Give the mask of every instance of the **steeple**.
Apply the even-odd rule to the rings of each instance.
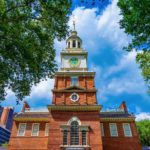
[[[67,38],[66,42],[66,46],[65,50],[62,50],[61,55],[61,70],[64,71],[76,71],[74,72],[81,71],[79,72],[83,71],[87,71],[88,70],[87,65],[87,53],[88,55],[87,51],[83,50],[82,45],[82,41],[80,37],[79,37],[75,28],[75,20],[73,20],[73,30],[71,31],[71,35]]]
[[[82,48],[82,40],[81,39],[77,34],[75,21],[73,18],[73,31],[72,29],[71,34],[66,41],[66,50],[81,50]]]
[[[74,31],[75,31],[75,21],[73,17],[73,25],[74,29],[73,27]]]

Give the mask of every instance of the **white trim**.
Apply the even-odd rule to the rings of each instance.
[[[116,123],[109,123],[109,125],[110,133],[111,137],[117,137],[118,136],[118,132],[117,125]],[[114,125],[115,129],[116,135],[114,135],[112,134],[111,125]]]
[[[70,97],[71,101],[75,102],[79,100],[79,95],[76,93],[72,93]],[[75,95],[77,96],[77,99],[75,100],[72,99],[72,96]]]
[[[132,135],[131,128],[129,123],[123,123],[124,136],[127,137],[132,137]],[[126,134],[125,125],[128,125],[129,129],[128,127],[130,135],[128,135]]]
[[[101,135],[102,136],[104,136],[104,127],[103,123],[100,123]]]
[[[38,136],[39,134],[40,123],[33,123],[32,125],[32,129],[31,136]],[[33,128],[35,124],[38,124],[38,130],[37,135],[33,135]]]
[[[19,128],[18,129],[17,136],[24,136],[25,134],[26,128],[26,123],[19,123]],[[22,125],[25,125],[25,126],[24,130],[23,135],[19,135],[20,126]]]
[[[71,125],[72,120],[73,121],[77,121],[80,127],[81,123],[82,122],[78,119],[79,118],[75,116],[73,117],[68,121],[67,125]]]
[[[50,127],[49,123],[46,123],[45,126],[45,136],[49,136],[49,127]],[[47,130],[48,130],[48,131],[47,132]]]

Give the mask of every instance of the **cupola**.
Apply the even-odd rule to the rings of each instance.
[[[77,48],[78,49],[82,48],[82,39],[81,41],[80,37],[77,36],[77,32],[76,31],[72,31],[71,34],[71,36],[67,39],[66,44],[67,42],[67,49],[72,49],[73,47],[73,49]]]
[[[66,41],[66,48],[69,49],[81,49],[82,47],[82,41],[78,35],[77,36],[77,31],[75,29],[75,24],[73,21],[74,29],[75,30],[71,31],[71,35],[69,37]]]

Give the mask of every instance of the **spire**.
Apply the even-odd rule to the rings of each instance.
[[[73,31],[75,31],[75,18],[73,14]]]

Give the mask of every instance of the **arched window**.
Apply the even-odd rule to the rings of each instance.
[[[77,121],[73,121],[71,122],[70,135],[70,144],[73,145],[79,145],[79,125]]]
[[[80,42],[78,42],[78,48],[80,48]]]
[[[70,42],[68,42],[68,48],[70,48]]]
[[[76,41],[74,40],[73,39],[73,43],[72,47],[75,48],[76,46]]]

